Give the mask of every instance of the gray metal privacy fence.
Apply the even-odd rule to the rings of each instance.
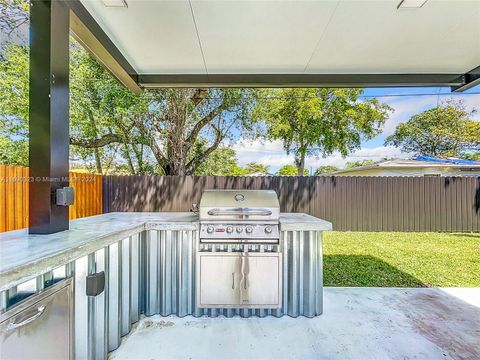
[[[335,230],[366,231],[423,231],[476,232],[480,231],[480,177],[329,177],[325,176],[313,177],[278,177],[272,176],[256,177],[132,176],[103,176],[103,212],[128,211],[189,211],[193,203],[198,203],[204,189],[274,189],[279,196],[282,212],[303,212],[332,222]]]

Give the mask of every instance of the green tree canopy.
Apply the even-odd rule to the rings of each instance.
[[[26,47],[6,43],[2,45],[0,57],[0,135],[2,152],[0,161],[4,164],[28,166],[28,60],[28,52]]]
[[[162,89],[146,91],[140,95],[134,94],[124,87],[73,40],[71,48],[70,70],[71,86],[70,109],[71,159],[78,167],[93,159],[95,171],[104,173],[111,169],[127,166],[131,174],[157,173],[182,175],[193,174],[220,145],[224,139],[234,138],[234,134],[248,134],[251,125],[247,122],[254,99],[254,89]],[[0,99],[0,135],[6,139],[24,142],[28,141],[28,47],[16,44],[7,44],[2,47],[2,56],[0,60],[0,88],[2,95]],[[197,141],[203,141],[205,146],[200,149],[195,147]],[[14,148],[27,150],[27,146],[21,145]],[[22,154],[21,159],[27,159],[28,155]],[[236,173],[243,171],[237,168]]]
[[[27,23],[29,19],[29,2],[26,0],[0,0],[0,31],[5,35],[9,36],[19,28]]]
[[[399,147],[402,151],[427,156],[461,156],[465,153],[472,152],[478,152],[480,149],[480,122],[476,121],[471,118],[473,111],[467,111],[461,102],[449,101],[441,105],[425,111],[412,117],[406,122],[398,125],[394,133],[386,139],[385,144]]]
[[[295,154],[295,164],[298,169],[298,174],[302,176],[305,166],[305,158],[309,155],[318,155],[327,156],[338,150],[342,156],[346,156],[351,151],[360,147],[362,139],[369,139],[377,135],[385,121],[391,108],[375,99],[362,100],[358,99],[364,90],[360,89],[302,88],[304,89],[269,89],[263,90],[253,114],[254,119],[265,124],[267,138],[274,140],[282,140],[286,152]]]
[[[160,89],[144,91],[141,95],[133,94],[111,77],[109,73],[85,52],[81,51],[78,64],[74,64],[78,77],[72,80],[79,88],[72,94],[72,104],[76,98],[78,108],[75,108],[80,120],[74,124],[80,125],[78,135],[72,136],[71,144],[90,150],[103,149],[117,147],[134,174],[154,171],[161,174],[174,175],[184,175],[193,174],[220,146],[223,140],[233,137],[233,129],[240,129],[242,134],[248,133],[249,127],[246,120],[249,116],[253,90],[245,89]]]
[[[319,175],[327,174],[335,172],[339,170],[337,167],[329,165],[323,165],[325,166],[321,166],[315,171],[314,175],[318,176]]]
[[[211,175],[216,176],[225,176],[242,175],[244,174],[239,174],[244,170],[237,165],[237,159],[235,150],[229,147],[222,146],[212,152],[208,158],[195,170],[194,175],[201,176]],[[206,146],[204,142],[200,142],[194,146],[202,148]]]
[[[23,140],[12,140],[10,137],[0,136],[0,164],[9,165],[24,166],[28,166],[28,143]]]
[[[298,169],[296,166],[289,164],[287,164],[280,168],[278,172],[278,175],[283,176],[287,176],[298,175]],[[308,169],[304,169],[303,175],[307,176],[309,173]]]
[[[464,156],[464,158],[469,160],[480,161],[480,152],[475,152],[477,153],[466,153]]]
[[[106,172],[110,169],[128,169],[131,174],[157,173],[182,175],[194,173],[220,145],[222,141],[239,133],[244,135],[250,131],[249,123],[245,120],[249,118],[255,91],[250,89],[162,89],[145,91],[140,95],[133,94],[115,79],[72,39],[70,55],[70,126],[71,159],[77,167],[94,160],[94,168],[99,172]],[[28,138],[28,78],[29,70],[28,47],[14,39],[14,43],[2,44],[0,51],[0,135],[8,145],[5,149],[20,151],[27,147],[17,142],[25,142]],[[29,21],[29,2],[25,0],[0,0],[0,30],[8,35]],[[205,146],[200,149],[195,144],[202,140]],[[18,158],[25,159],[24,154]]]
[[[250,162],[246,164],[245,168],[246,174],[256,174],[254,173],[268,174],[268,172],[269,166],[264,165],[259,163],[254,162]]]
[[[345,165],[345,169],[349,169],[358,167],[374,165],[380,161],[368,160],[359,160],[357,161],[347,162]]]

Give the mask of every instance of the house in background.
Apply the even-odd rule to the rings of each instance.
[[[411,159],[396,159],[384,161],[376,164],[341,170],[331,174],[335,176],[480,176],[480,162],[476,161],[455,159],[441,159],[421,156]]]

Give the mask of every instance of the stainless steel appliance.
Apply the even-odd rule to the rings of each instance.
[[[199,207],[200,231],[199,241],[201,246],[197,256],[197,305],[202,308],[280,308],[282,304],[282,260],[278,246],[280,241],[279,222],[280,209],[277,194],[270,190],[208,190],[203,193]],[[211,251],[201,251],[206,246]],[[264,245],[268,246],[269,251],[265,251]]]
[[[72,282],[70,278],[61,281],[38,293],[27,298],[0,315],[0,358],[5,360],[16,359],[46,359],[50,360],[61,359],[71,359],[73,355],[72,335],[73,311]]]

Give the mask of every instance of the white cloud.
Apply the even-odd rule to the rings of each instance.
[[[384,158],[409,158],[413,154],[404,153],[397,148],[390,146],[378,146],[380,147],[358,149],[344,158],[337,152],[326,158],[308,158],[306,162],[307,166],[314,169],[324,165],[332,165],[340,168],[344,167],[347,162],[366,160],[371,160],[378,161]]]
[[[407,97],[396,97],[390,98],[385,102],[394,109],[394,111],[387,120],[384,125],[382,135],[387,136],[391,135],[395,130],[396,126],[401,123],[408,121],[410,117],[423,111],[428,108],[436,106],[436,100],[429,96],[413,98]]]
[[[247,141],[243,140],[232,144],[231,146],[236,152],[240,165],[244,166],[247,162],[255,162],[270,166],[270,171],[274,172],[284,165],[289,164],[293,164],[294,160],[293,155],[287,155],[283,148],[281,141],[259,141],[261,140]],[[365,148],[355,151],[344,159],[339,153],[335,153],[325,158],[317,157],[308,157],[306,160],[306,168],[314,170],[323,165],[333,165],[340,168],[344,167],[347,162],[362,160],[380,160],[384,158],[409,158],[411,154],[402,153],[399,149],[389,146],[381,146],[373,148]]]
[[[277,168],[289,163],[293,163],[294,159],[292,155],[287,155],[284,149],[281,141],[267,141],[255,140],[253,141],[241,140],[232,144],[231,147],[236,151],[239,162],[242,166],[250,162],[255,162],[270,166],[272,168]]]

